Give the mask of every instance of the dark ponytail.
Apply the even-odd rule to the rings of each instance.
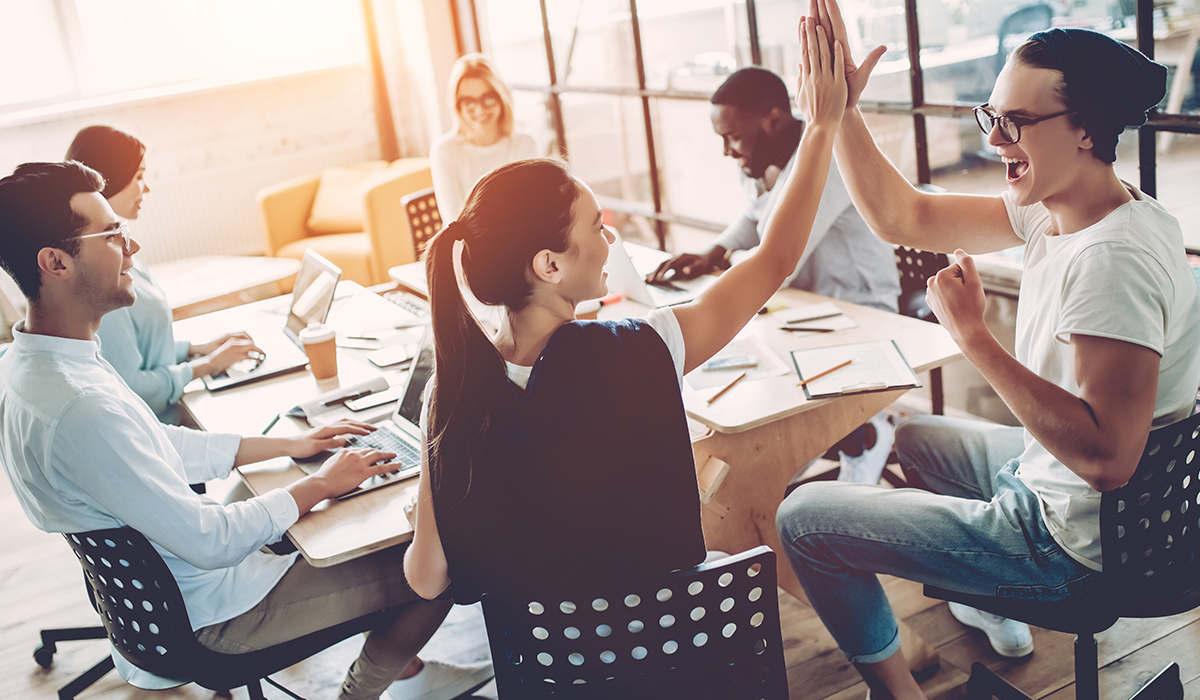
[[[536,252],[547,249],[563,253],[569,248],[573,206],[579,195],[579,186],[563,162],[545,158],[517,161],[497,168],[480,179],[468,196],[460,216],[431,240],[424,257],[431,306],[436,368],[434,385],[429,403],[428,436],[431,485],[436,492],[445,485],[458,484],[456,497],[463,497],[470,482],[472,449],[486,429],[490,418],[486,409],[494,392],[501,390],[508,378],[504,360],[471,313],[458,285],[453,262],[455,244],[461,239],[463,277],[472,294],[481,302],[518,311],[528,303],[532,288],[530,282],[531,262]]]

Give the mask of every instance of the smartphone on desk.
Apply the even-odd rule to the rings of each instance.
[[[349,410],[357,412],[398,400],[402,395],[403,386],[393,386],[386,390],[373,393],[361,398],[348,400],[344,404]]]
[[[415,343],[406,343],[391,346],[376,350],[368,354],[367,358],[371,363],[380,368],[388,367],[405,362],[411,359],[417,347]]]

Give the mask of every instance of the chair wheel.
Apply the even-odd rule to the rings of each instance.
[[[44,645],[39,644],[33,652],[33,656],[37,664],[47,670],[52,664],[55,651],[53,648],[48,648]]]

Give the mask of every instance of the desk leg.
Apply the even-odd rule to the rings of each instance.
[[[715,432],[694,442],[693,449],[697,464],[704,464],[711,455],[728,463],[730,468],[719,488],[701,511],[707,549],[733,554],[764,543],[780,555],[777,569],[779,587],[806,604],[808,600],[783,552],[775,523],[775,515],[789,481],[800,468],[826,451],[831,445],[889,405],[905,392],[895,391],[844,397],[818,408],[739,433],[727,434]],[[905,652],[915,670],[927,669],[936,659],[936,653],[914,634],[906,633]]]

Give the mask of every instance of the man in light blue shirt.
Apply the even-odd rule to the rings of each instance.
[[[102,357],[94,335],[104,313],[132,304],[132,256],[139,248],[99,192],[104,180],[86,166],[72,163],[28,163],[0,182],[0,260],[29,300],[27,316],[14,329],[14,343],[0,360],[0,458],[23,510],[35,525],[48,532],[75,532],[129,526],[145,534],[159,551],[179,584],[199,642],[220,652],[237,653],[277,644],[382,609],[396,610],[390,622],[371,633],[342,686],[339,698],[377,698],[402,673],[424,683],[435,678],[414,655],[438,627],[450,603],[420,601],[403,579],[402,550],[393,549],[327,569],[314,569],[293,555],[280,558],[260,551],[317,504],[357,486],[366,478],[395,468],[388,452],[343,448],[312,476],[247,501],[223,506],[193,493],[187,484],[228,475],[233,467],[281,456],[301,458],[344,444],[344,436],[369,432],[370,426],[350,422],[306,432],[293,438],[271,438],[203,433],[163,424]],[[439,697],[421,692],[400,697]],[[125,663],[122,675],[136,675]]]

